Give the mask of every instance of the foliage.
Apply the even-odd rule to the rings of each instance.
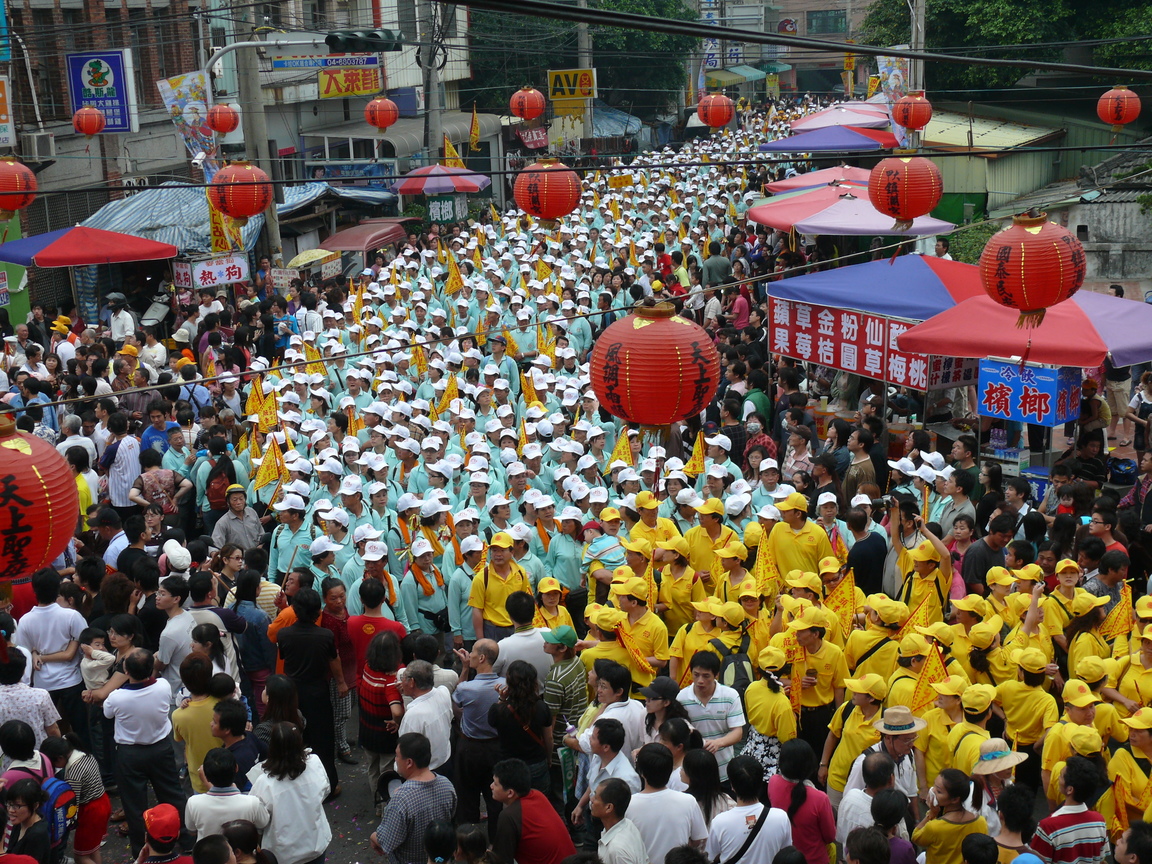
[[[988,241],[1001,227],[998,222],[991,221],[977,224],[957,231],[950,236],[949,254],[957,261],[970,264],[977,264],[981,253]]]
[[[400,215],[404,217],[416,218],[421,220],[419,225],[411,227],[407,230],[413,231],[417,231],[422,234],[428,231],[431,223],[427,219],[428,211],[427,207],[423,204],[411,202]]]

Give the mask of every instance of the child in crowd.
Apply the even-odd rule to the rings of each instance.
[[[41,747],[41,753],[49,759],[58,776],[72,787],[79,808],[73,839],[75,864],[101,864],[101,846],[106,836],[111,812],[111,803],[102,780],[99,766],[94,756],[81,748],[78,740],[72,732],[64,737],[46,738]]]
[[[86,690],[98,690],[107,682],[110,669],[116,658],[114,654],[107,652],[107,633],[100,628],[88,627],[81,632],[79,638],[80,649],[84,655],[80,664],[81,672]]]

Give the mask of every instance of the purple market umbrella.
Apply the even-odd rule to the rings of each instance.
[[[456,193],[470,193],[479,192],[491,184],[490,178],[464,168],[450,167],[437,164],[419,168],[409,172],[391,186],[392,192],[405,195],[436,195]]]
[[[899,146],[894,134],[883,130],[841,126],[831,126],[825,128],[799,133],[777,140],[760,144],[758,149],[762,152],[830,152],[871,151],[889,149]]]

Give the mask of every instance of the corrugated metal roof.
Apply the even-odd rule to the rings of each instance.
[[[979,117],[937,110],[923,133],[923,143],[927,146],[952,150],[1009,150],[1064,136],[1065,130],[1056,128],[1029,125],[993,118]]]

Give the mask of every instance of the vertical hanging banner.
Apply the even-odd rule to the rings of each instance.
[[[209,216],[211,252],[229,252],[243,249],[243,241],[239,224],[233,219],[226,216],[213,207],[210,196],[207,200]]]
[[[133,63],[131,49],[71,53],[65,55],[72,113],[87,106],[102,110],[106,122],[102,133],[134,133],[139,131],[139,123]]]
[[[219,169],[214,133],[207,124],[207,89],[204,72],[195,72],[156,81],[157,86],[169,115],[183,139],[189,153],[194,157],[203,152],[205,156],[202,166],[206,181],[210,182]]]

